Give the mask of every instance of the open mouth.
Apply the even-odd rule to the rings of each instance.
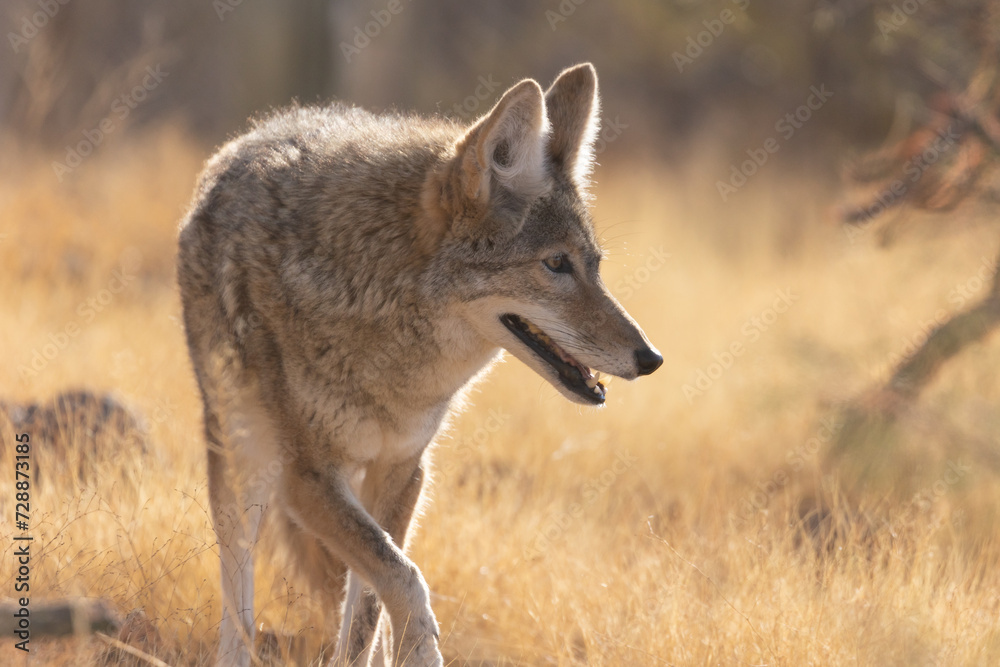
[[[532,323],[514,314],[504,314],[499,318],[502,323],[544,361],[555,369],[562,384],[586,401],[595,405],[605,403],[605,387],[600,381],[600,371],[593,371],[578,361],[554,342],[550,337]]]

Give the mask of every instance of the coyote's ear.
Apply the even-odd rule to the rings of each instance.
[[[559,75],[545,95],[547,114],[552,127],[549,145],[549,153],[555,167],[561,170],[571,178],[581,192],[586,191],[593,162],[593,147],[599,127],[599,103],[596,70],[589,62],[565,70]]]
[[[542,90],[536,81],[528,79],[517,84],[508,90],[492,110],[475,124],[456,144],[456,155],[452,163],[444,203],[451,213],[453,233],[462,237],[498,241],[512,237],[519,233],[532,202],[549,187],[544,155],[548,127]]]

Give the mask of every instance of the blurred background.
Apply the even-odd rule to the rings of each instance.
[[[750,0],[647,2],[517,1],[498,4],[449,0],[431,3],[246,0],[126,2],[122,0],[65,1],[7,0],[3,14],[7,51],[0,68],[0,120],[21,138],[59,151],[108,115],[116,99],[141,83],[147,67],[157,67],[166,77],[115,130],[120,136],[152,123],[180,123],[211,146],[245,126],[246,117],[298,100],[310,104],[342,98],[372,109],[396,108],[452,115],[483,79],[489,81],[480,108],[462,111],[470,117],[483,112],[503,88],[527,76],[549,81],[566,65],[591,60],[600,72],[606,114],[630,126],[613,153],[679,162],[702,132],[741,144],[770,129],[776,118],[802,104],[810,85],[824,85],[835,94],[791,152],[806,156],[817,146],[869,145],[883,140],[895,114],[920,115],[922,99],[969,79],[989,41],[987,7],[983,1],[920,2]],[[826,149],[809,166],[830,164],[836,156]]]
[[[992,665],[1000,663],[1000,373],[997,205],[1000,144],[1000,3],[979,0],[458,1],[214,0],[4,0],[0,10],[0,413],[0,433],[7,441],[28,407],[67,411],[54,397],[79,389],[91,393],[71,410],[112,401],[121,417],[113,429],[58,422],[35,494],[37,539],[47,544],[32,574],[39,597],[99,597],[120,617],[144,618],[143,633],[121,631],[120,641],[174,665],[212,664],[219,615],[217,554],[208,511],[199,403],[184,344],[175,274],[176,232],[205,159],[255,118],[286,105],[346,101],[371,109],[438,114],[472,122],[522,77],[548,85],[563,67],[590,60],[599,74],[602,104],[593,213],[608,252],[604,279],[666,357],[663,369],[636,383],[614,382],[600,412],[572,406],[515,360],[496,368],[435,448],[436,477],[412,552],[432,588],[448,664]],[[258,567],[258,621],[273,637],[259,649],[274,664],[321,664],[324,611],[278,559]],[[125,655],[94,639],[41,643],[31,664],[118,663]],[[12,590],[11,556],[0,565],[0,598]],[[5,489],[0,511],[14,512]]]

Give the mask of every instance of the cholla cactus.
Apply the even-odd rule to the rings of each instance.
[[[935,79],[940,89],[927,103],[926,121],[914,130],[892,133],[900,137],[849,165],[845,179],[855,187],[868,189],[863,203],[844,206],[840,211],[843,222],[853,227],[880,224],[883,242],[890,239],[894,227],[906,216],[882,216],[895,207],[947,213],[950,220],[960,219],[963,202],[988,198],[997,199],[1000,152],[1000,2],[968,3],[966,16],[957,24],[967,33],[967,40],[957,49],[978,49],[978,63],[960,91],[924,58],[916,58],[927,75]],[[1000,278],[997,273],[1000,256],[994,261],[992,286],[981,301],[938,326],[918,349],[896,367],[887,383],[868,392],[848,409],[839,436],[830,453],[835,456],[883,437],[902,409],[914,401],[946,362],[969,345],[986,337],[1000,326]],[[922,26],[924,38],[933,33],[935,26]]]

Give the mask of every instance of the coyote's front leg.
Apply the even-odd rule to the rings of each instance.
[[[421,454],[413,458],[389,465],[372,464],[367,471],[361,493],[362,502],[399,548],[404,549],[407,532],[419,500],[425,477]],[[370,651],[373,646],[382,606],[374,590],[366,586],[356,572],[350,574],[337,655],[338,660],[349,665],[367,665]],[[385,642],[382,649],[388,664],[395,664]],[[388,624],[384,619],[385,638],[390,638]],[[404,628],[394,628],[398,634]],[[396,659],[403,660],[405,656],[401,655]]]
[[[375,589],[388,614],[393,630],[395,664],[423,666],[444,664],[437,646],[438,628],[430,606],[428,589],[419,570],[395,543],[392,538],[361,505],[350,489],[345,472],[327,467],[319,468],[308,461],[300,460],[288,468],[284,486],[288,504],[299,522],[313,532],[349,566],[353,577],[358,575]]]

